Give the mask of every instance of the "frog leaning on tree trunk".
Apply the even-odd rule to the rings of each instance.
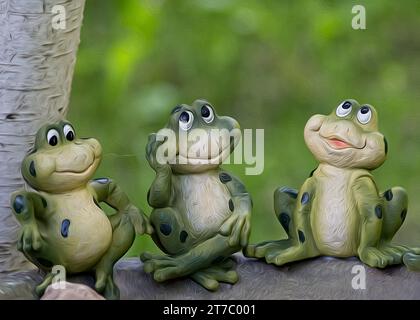
[[[18,249],[23,252],[28,259],[47,274],[44,280],[36,289],[37,294],[41,296],[54,277],[50,269],[55,265],[62,265],[69,274],[94,271],[96,278],[95,289],[109,299],[119,298],[119,291],[113,280],[113,266],[127,251],[133,243],[136,231],[140,234],[153,232],[147,217],[134,206],[116,183],[106,177],[90,181],[101,161],[102,149],[98,141],[92,138],[86,139],[77,138],[72,125],[65,120],[56,124],[47,124],[37,132],[34,150],[24,158],[22,165],[22,175],[33,191],[21,190],[14,193],[11,199],[11,207],[16,217],[22,226],[18,243]],[[100,206],[103,201],[116,210],[115,214],[107,216]]]
[[[420,269],[420,261],[419,250],[390,243],[406,218],[408,206],[408,199],[405,189],[396,186],[380,194],[370,171],[380,166],[386,159],[388,148],[386,139],[378,130],[377,112],[371,105],[360,105],[357,101],[349,99],[340,104],[329,116],[315,115],[307,123],[304,132],[305,142],[320,164],[311,174],[299,191],[287,187],[276,190],[274,200],[275,211],[277,217],[288,236],[287,240],[271,241],[249,246],[244,252],[247,257],[264,258],[269,263],[280,265],[295,261],[322,255],[338,257],[358,256],[364,263],[372,267],[384,268],[388,265],[404,263],[412,270]]]
[[[148,195],[148,202],[154,209],[150,217],[151,223],[155,230],[153,238],[156,243],[167,255],[145,253],[141,255],[145,271],[153,274],[154,279],[159,282],[178,277],[188,276],[209,290],[216,290],[219,286],[219,282],[235,283],[239,280],[237,274],[233,269],[234,263],[229,257],[247,245],[250,232],[251,198],[243,184],[237,178],[221,169],[220,165],[233,151],[240,139],[239,123],[231,117],[219,117],[209,102],[202,100],[196,100],[191,107],[185,104],[174,107],[166,128],[176,135],[173,157],[166,162],[158,161],[157,152],[164,142],[158,140],[156,134],[150,135],[146,151],[149,164],[157,173]],[[203,138],[198,141],[188,139],[188,145],[184,149],[181,142],[183,134],[192,136],[200,131]],[[223,130],[228,133],[227,143],[222,143],[217,134],[210,134],[214,129]],[[189,153],[194,149],[204,151],[199,155]]]

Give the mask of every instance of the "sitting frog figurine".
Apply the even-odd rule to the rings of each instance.
[[[65,120],[55,124],[47,124],[37,132],[34,150],[24,158],[21,169],[24,178],[33,191],[19,190],[11,196],[11,209],[22,226],[18,242],[18,249],[33,263],[47,273],[45,279],[35,290],[40,296],[55,277],[51,271],[54,265],[62,265],[69,274],[94,271],[96,277],[95,289],[109,299],[119,298],[119,291],[113,280],[113,266],[127,251],[133,243],[136,231],[140,234],[152,231],[147,218],[134,206],[116,183],[106,177],[90,181],[101,161],[102,148],[98,141],[92,138],[86,139],[78,139],[71,124]],[[107,216],[98,204],[104,202],[116,210],[115,214]]]
[[[394,187],[380,194],[371,173],[385,161],[388,150],[387,140],[378,130],[377,111],[370,105],[359,105],[357,101],[349,99],[343,102],[329,116],[315,115],[307,122],[304,132],[305,143],[319,162],[318,168],[314,170],[299,191],[284,187],[276,190],[274,199],[275,211],[278,219],[288,236],[287,240],[271,241],[256,245],[251,245],[244,251],[247,257],[264,258],[268,262],[279,266],[291,262],[322,255],[337,257],[345,257],[358,256],[362,262],[372,267],[384,268],[385,266],[402,263],[404,255],[408,253],[407,259],[414,268],[418,260],[414,253],[419,250],[391,244],[391,240],[406,218],[408,203],[406,191],[400,187]]]
[[[146,149],[147,160],[157,174],[148,193],[148,202],[154,209],[149,219],[156,232],[152,235],[155,242],[167,255],[145,253],[141,255],[145,271],[153,274],[154,279],[159,282],[180,277],[189,276],[196,282],[211,291],[217,290],[220,281],[232,284],[238,282],[238,275],[233,269],[235,262],[228,257],[247,245],[250,232],[251,198],[243,184],[237,178],[221,169],[220,165],[233,151],[240,139],[239,123],[231,117],[219,117],[208,101],[197,100],[190,106],[185,104],[174,107],[166,128],[176,135],[173,148],[177,150],[167,162],[159,161],[156,155],[159,147],[163,145],[163,141],[158,138],[159,134],[151,134]],[[192,156],[188,152],[194,143],[188,140],[188,148],[182,148],[182,134],[192,135],[200,129],[205,138],[195,143],[196,149],[209,150],[211,152]],[[224,147],[220,147],[217,135],[210,134],[214,130],[225,130],[230,134]]]

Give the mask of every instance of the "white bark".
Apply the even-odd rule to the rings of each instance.
[[[66,116],[77,49],[79,42],[85,0],[0,0],[0,272],[5,271],[20,270],[30,267],[23,255],[16,250],[18,225],[11,212],[9,202],[11,192],[22,187],[24,183],[21,177],[20,166],[22,159],[32,147],[35,133],[40,126],[46,122],[54,122]],[[66,28],[62,30],[54,30],[52,23],[54,17],[52,10],[55,5],[62,5],[66,10]]]

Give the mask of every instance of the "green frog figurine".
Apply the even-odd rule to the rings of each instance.
[[[109,299],[118,299],[119,291],[113,280],[113,266],[127,251],[133,243],[136,232],[140,234],[152,232],[147,217],[134,206],[116,183],[107,178],[91,180],[101,161],[102,149],[98,141],[92,138],[86,139],[78,138],[71,124],[65,120],[55,124],[47,124],[37,132],[34,150],[24,158],[21,169],[24,179],[32,189],[16,191],[11,198],[11,209],[22,227],[18,241],[18,249],[33,263],[47,273],[45,279],[36,289],[36,294],[41,295],[54,279],[54,275],[51,271],[53,266],[62,265],[68,274],[73,274],[93,271],[96,277],[95,289]],[[116,210],[115,214],[107,216],[100,206],[100,202],[104,202]]]
[[[148,201],[153,210],[150,217],[150,221],[155,231],[152,236],[155,242],[166,255],[146,253],[141,255],[145,271],[153,274],[154,279],[159,282],[175,278],[188,276],[207,289],[212,291],[217,290],[220,282],[235,284],[238,278],[231,255],[247,245],[250,232],[251,198],[245,187],[238,178],[220,168],[221,163],[230,156],[240,139],[239,123],[232,118],[218,116],[209,102],[197,99],[191,106],[184,104],[174,108],[165,129],[173,132],[176,137],[172,144],[173,154],[165,161],[158,161],[157,152],[168,140],[159,139],[159,134],[151,134],[146,148],[147,160],[157,174],[148,193]],[[230,137],[224,145],[218,137],[223,136],[211,133],[218,130],[230,133]],[[183,142],[182,136],[192,136],[200,132],[202,138],[198,142],[194,139]],[[199,154],[189,152],[193,149],[204,151]]]
[[[363,262],[372,267],[383,268],[389,265],[400,264],[404,261],[409,268],[418,270],[419,260],[415,254],[419,250],[392,244],[392,239],[406,218],[408,206],[407,192],[402,187],[394,187],[380,194],[371,172],[383,164],[387,156],[388,149],[387,140],[378,130],[378,118],[376,110],[371,105],[360,105],[357,101],[349,99],[343,102],[328,116],[315,115],[307,122],[304,132],[305,142],[319,163],[318,168],[314,170],[299,191],[286,187],[275,190],[274,203],[277,218],[288,235],[286,240],[272,241],[248,246],[244,252],[247,257],[264,258],[269,263],[280,266],[291,262],[318,256],[348,257],[357,256]]]

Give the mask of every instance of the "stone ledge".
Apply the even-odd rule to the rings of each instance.
[[[379,270],[366,267],[366,290],[354,290],[351,284],[353,277],[352,270],[353,266],[362,264],[356,258],[346,259],[337,259],[324,257],[296,263],[282,267],[275,267],[256,260],[247,259],[240,255],[235,255],[238,262],[237,270],[241,280],[235,285],[222,284],[217,292],[213,293],[206,290],[189,279],[180,279],[163,283],[156,283],[151,277],[143,271],[141,262],[137,258],[125,259],[116,264],[114,273],[116,281],[121,291],[121,299],[213,299],[222,300],[237,299],[241,300],[246,299],[343,299],[420,299],[420,273],[409,272],[404,266],[391,267],[384,270]],[[42,278],[36,270],[22,273],[0,274],[0,299],[34,299],[33,288]],[[93,285],[93,278],[85,276],[71,277],[68,281]]]

